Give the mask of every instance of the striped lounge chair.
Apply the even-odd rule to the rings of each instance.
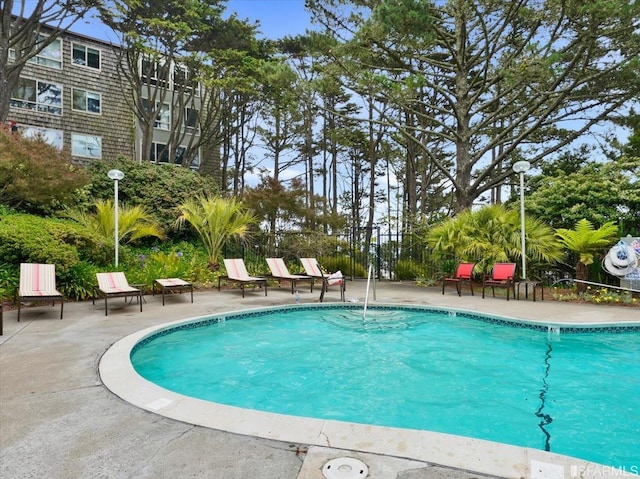
[[[104,297],[105,305],[105,316],[108,316],[107,302],[108,298],[119,297],[124,297],[126,301],[126,297],[136,297],[140,306],[140,310],[142,313],[142,290],[130,286],[123,272],[111,272],[107,273],[96,273],[98,284],[97,292]],[[95,296],[94,298],[94,305],[95,303]]]
[[[304,281],[308,281],[311,285],[311,292],[313,285],[313,278],[307,275],[290,274],[286,265],[282,258],[266,258],[266,261],[271,272],[271,277],[279,282],[288,281],[291,283],[291,291],[293,295],[297,282]]]
[[[264,287],[265,296],[267,296],[267,285],[266,278],[249,276],[243,259],[223,259],[227,273],[227,279],[240,285],[242,292],[242,296],[244,299],[245,286],[250,284],[257,285]],[[217,289],[221,289],[219,285]]]
[[[316,258],[299,258],[302,264],[306,274],[311,277],[322,281],[322,287],[319,301],[323,302],[325,292],[328,291],[328,286],[338,285],[340,288],[341,301],[345,302],[345,288],[346,288],[344,275],[339,271],[336,272],[329,275],[325,275],[320,268]]]
[[[50,302],[55,306],[55,300],[61,300],[60,320],[63,316],[64,296],[56,289],[55,274],[55,266],[51,264],[21,263],[20,268],[20,280],[17,295],[18,310],[17,321],[20,321],[21,304],[23,301],[36,302]]]

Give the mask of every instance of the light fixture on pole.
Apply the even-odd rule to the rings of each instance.
[[[119,221],[118,202],[119,204],[118,195],[118,182],[124,178],[124,174],[121,170],[114,169],[107,172],[107,174],[110,179],[114,180],[114,231],[115,253],[115,267],[118,268],[118,260],[119,252],[118,254],[119,236]]]
[[[531,166],[529,162],[525,160],[517,161],[513,166],[513,171],[520,174],[520,205],[521,227],[521,243],[522,265],[522,279],[526,281],[527,277],[526,268],[526,254],[525,231],[525,220],[524,197],[524,173],[529,170]]]

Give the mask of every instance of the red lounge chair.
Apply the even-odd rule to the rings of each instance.
[[[483,285],[482,298],[485,298],[485,288],[489,286],[491,287],[494,298],[495,296],[495,287],[505,287],[507,292],[506,299],[509,300],[510,291],[514,292],[512,297],[516,297],[514,276],[516,267],[516,263],[496,263],[493,267],[491,275],[483,275]]]
[[[458,267],[454,277],[444,277],[442,284],[442,294],[445,295],[445,287],[447,283],[455,283],[458,296],[461,296],[462,284],[466,282],[469,284],[472,296],[474,296],[472,281],[472,273],[476,263],[460,263]]]

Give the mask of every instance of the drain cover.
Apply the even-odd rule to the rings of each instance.
[[[368,468],[366,464],[359,460],[348,457],[340,457],[328,461],[324,466],[322,472],[325,478],[330,479],[358,479],[365,478],[368,474]]]

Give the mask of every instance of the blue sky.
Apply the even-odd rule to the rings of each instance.
[[[310,27],[310,15],[304,8],[304,0],[228,0],[226,4],[226,13],[230,14],[236,12],[240,19],[247,19],[252,23],[257,20],[260,24],[259,30],[262,33],[258,36],[273,39],[281,38],[287,35],[295,35],[304,33],[306,29]],[[117,43],[117,37],[106,27],[94,18],[87,18],[80,21],[73,26],[72,31],[96,38]]]

